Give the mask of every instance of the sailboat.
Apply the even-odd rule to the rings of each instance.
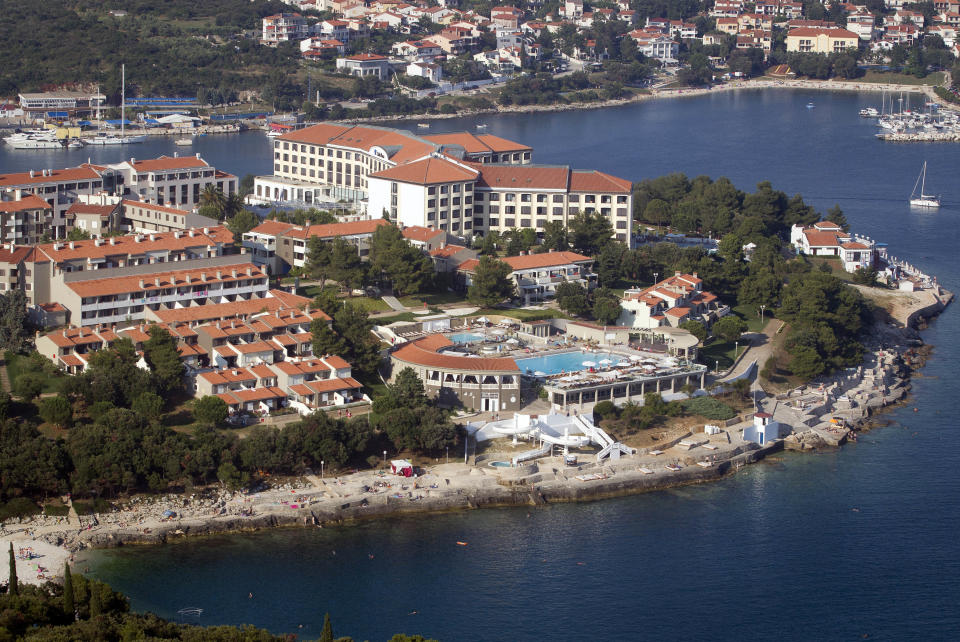
[[[120,140],[121,144],[125,144],[142,143],[146,141],[147,136],[143,135],[125,136],[125,124],[126,120],[125,115],[125,63],[122,66],[122,78],[121,101],[121,129]]]
[[[936,208],[940,207],[940,200],[939,196],[925,194],[925,180],[927,165],[925,160],[921,173],[918,178],[910,198],[910,203],[911,207],[929,208]],[[917,187],[920,186],[920,192],[917,196]]]

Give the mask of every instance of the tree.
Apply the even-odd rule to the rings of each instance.
[[[713,334],[724,341],[729,342],[738,341],[743,333],[747,328],[747,324],[738,317],[731,315],[727,315],[715,322],[712,329]]]
[[[69,561],[64,561],[63,598],[63,609],[64,613],[70,621],[74,621],[75,617],[74,594],[74,589]]]
[[[44,421],[61,428],[68,427],[72,419],[72,407],[69,401],[61,394],[56,396],[43,399],[40,404],[40,414]]]
[[[515,287],[510,277],[512,270],[508,264],[487,255],[481,257],[476,267],[468,293],[468,300],[472,303],[484,307],[489,307],[497,305],[514,296]]]
[[[596,256],[603,247],[612,242],[613,230],[607,217],[590,209],[579,213],[568,223],[569,237],[574,250],[587,256]]]
[[[774,307],[780,296],[782,285],[781,279],[767,271],[756,274],[751,274],[743,279],[738,292],[737,299],[740,304],[759,308],[762,305],[770,309]]]
[[[701,344],[703,343],[707,336],[707,330],[701,322],[693,320],[687,320],[680,324],[679,328],[686,330],[696,337]]]
[[[229,410],[227,405],[220,397],[209,395],[202,397],[194,402],[193,411],[194,416],[197,421],[203,424],[216,426],[220,425],[226,420]]]
[[[605,325],[613,324],[619,316],[621,311],[620,300],[616,294],[610,290],[605,288],[599,288],[594,291],[593,296],[594,300],[592,310],[594,319],[599,323]]]
[[[348,301],[334,316],[333,323],[333,329],[343,340],[346,348],[340,353],[352,366],[354,370],[360,378],[370,378],[375,376],[381,359],[379,342],[371,333],[373,323],[365,309]]]
[[[23,352],[31,339],[27,311],[27,301],[25,293],[18,288],[5,294],[0,294],[0,349],[16,352]]]
[[[329,260],[329,277],[346,287],[360,287],[365,280],[364,267],[359,255],[357,247],[338,236],[330,245]]]
[[[826,220],[840,226],[845,232],[850,230],[850,226],[843,212],[839,207],[839,205],[834,205],[834,207],[829,210],[827,215]]]
[[[556,299],[559,306],[565,312],[578,316],[584,316],[590,309],[587,290],[579,283],[564,281],[557,286],[556,291]]]
[[[329,613],[325,613],[323,627],[318,642],[334,642],[334,638],[331,621]]]
[[[76,241],[89,240],[91,237],[89,232],[83,229],[79,228],[73,228],[68,232],[67,237],[67,241]]]
[[[259,217],[251,211],[246,209],[240,209],[235,216],[233,216],[227,224],[228,229],[233,233],[235,240],[239,240],[244,233],[248,232],[257,226],[260,222]]]
[[[18,396],[24,401],[29,402],[39,396],[44,386],[45,380],[41,374],[33,372],[27,372],[22,374],[14,381],[12,390],[14,395]]]
[[[413,294],[423,291],[433,280],[434,271],[432,261],[418,249],[407,242],[399,228],[392,225],[382,225],[375,230],[370,241],[370,270],[372,275],[382,275],[390,282],[396,294]]]
[[[180,357],[176,342],[170,333],[166,328],[156,325],[151,325],[147,331],[149,338],[143,345],[144,357],[152,373],[152,379],[157,390],[163,395],[171,393],[182,389],[185,367]]]
[[[327,355],[339,355],[346,352],[347,348],[346,344],[341,337],[336,334],[330,326],[330,322],[321,318],[311,321],[311,326],[313,354],[318,356]]]
[[[19,591],[16,564],[16,560],[12,540],[9,545],[8,588],[8,592],[12,595],[18,595]]]
[[[215,183],[208,183],[200,193],[200,213],[211,218],[220,219],[224,217],[226,206],[226,197],[222,189],[217,187]]]
[[[543,241],[540,247],[543,251],[555,250],[556,251],[564,251],[569,249],[569,244],[566,227],[561,221],[548,221],[543,228]]]
[[[620,278],[622,274],[621,266],[623,257],[626,251],[626,246],[620,243],[608,243],[601,249],[597,258],[595,270],[598,278],[598,284],[602,287],[612,287]]]
[[[163,398],[156,394],[148,391],[145,391],[135,398],[131,406],[131,410],[144,419],[150,421],[155,421],[159,419],[163,408]]]
[[[93,352],[90,356],[88,369],[83,375],[88,384],[85,396],[88,403],[92,404],[99,401],[108,401],[118,407],[129,408],[133,400],[141,393],[151,388],[151,374],[138,367],[140,356],[131,340],[125,337],[114,341],[110,348]]]
[[[316,236],[311,236],[307,241],[307,245],[305,269],[306,274],[312,278],[320,280],[320,287],[323,288],[330,274],[331,256],[330,245]]]

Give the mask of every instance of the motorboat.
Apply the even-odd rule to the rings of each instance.
[[[186,138],[175,139],[175,145],[180,146],[191,146],[193,143],[193,139],[188,137]]]

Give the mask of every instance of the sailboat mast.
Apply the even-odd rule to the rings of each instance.
[[[125,128],[124,123],[125,125],[125,64],[122,64],[122,78],[121,101],[121,139],[123,139],[124,135]]]
[[[925,176],[926,174],[927,164],[925,160],[923,167],[921,183],[921,198],[925,197]]]

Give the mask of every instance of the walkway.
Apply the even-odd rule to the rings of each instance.
[[[748,333],[743,335],[741,341],[748,339],[749,345],[734,368],[718,381],[722,383],[736,379],[749,369],[752,364],[756,362],[758,370],[763,368],[766,361],[772,354],[773,339],[785,322],[778,319],[773,319],[766,324],[762,333]]]
[[[381,297],[383,301],[394,310],[400,312],[407,312],[408,310],[396,297],[392,296],[385,295]]]

